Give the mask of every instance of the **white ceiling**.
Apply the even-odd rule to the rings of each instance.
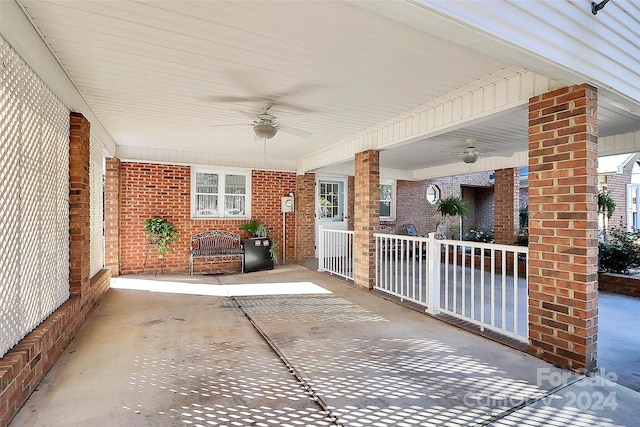
[[[312,134],[307,138],[281,131],[266,145],[268,158],[296,160],[333,145],[431,101],[520,64],[511,64],[507,54],[490,56],[433,35],[433,28],[420,29],[415,14],[430,13],[407,2],[392,2],[395,8],[409,8],[404,14],[413,16],[411,24],[384,16],[384,2],[294,1],[48,1],[40,0],[18,0],[20,5],[118,146],[224,154],[231,158],[262,155],[262,142],[256,141],[250,123],[266,104],[275,103],[270,111],[279,123]],[[483,155],[507,156],[527,148],[527,110],[519,107],[507,113],[430,139],[408,143],[382,153],[382,167],[411,170],[460,161],[458,153],[472,137]],[[639,117],[603,99],[599,112],[601,137],[640,129]]]

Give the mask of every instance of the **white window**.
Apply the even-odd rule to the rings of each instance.
[[[251,172],[247,171],[222,171],[199,169],[192,168],[191,214],[193,218],[225,218],[250,217],[250,208],[251,204],[250,195]]]
[[[395,216],[395,186],[393,181],[388,181],[382,180],[379,186],[380,192],[380,210],[379,215],[381,219],[393,219]]]
[[[320,221],[338,222],[344,220],[344,182],[340,181],[329,181],[321,180],[319,181],[318,198],[318,217]]]

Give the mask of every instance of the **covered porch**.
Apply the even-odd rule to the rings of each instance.
[[[118,295],[109,288],[111,278],[142,273],[151,242],[144,229],[146,219],[162,216],[174,226],[180,238],[161,263],[170,275],[189,271],[189,236],[212,229],[236,232],[252,219],[266,224],[284,269],[316,258],[322,225],[352,235],[352,293],[366,300],[373,288],[422,302],[427,310],[462,316],[484,328],[497,327],[519,338],[529,354],[579,375],[595,371],[598,359],[597,196],[597,155],[640,151],[640,55],[636,55],[640,9],[633,3],[613,2],[597,15],[586,2],[547,2],[524,6],[513,2],[349,1],[197,2],[73,2],[10,0],[0,2],[0,195],[0,424],[8,423],[105,295]],[[421,239],[389,242],[387,249],[379,248],[381,225],[404,223],[409,212],[428,233],[436,219],[424,187],[432,180],[463,174],[494,173],[494,183],[474,184],[467,197],[482,197],[490,184],[494,189],[496,243],[511,247],[517,230],[519,170],[528,166],[529,245],[524,252],[527,273],[520,275],[517,252],[497,281],[478,274],[487,269],[462,256],[492,249],[467,245],[450,251]],[[419,251],[431,245],[431,256],[408,258],[401,248],[408,242]],[[136,338],[169,320],[166,315],[161,323],[136,323]],[[459,277],[471,278],[472,287],[459,286]],[[457,193],[454,185],[440,188],[446,195]],[[404,281],[422,275],[433,280]],[[616,40],[600,50],[602,40]],[[517,304],[526,294],[526,309]]]

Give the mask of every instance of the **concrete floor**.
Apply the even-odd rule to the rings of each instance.
[[[622,295],[600,292],[599,297],[598,354],[598,365],[603,372],[618,383],[634,390],[640,392],[640,336],[639,332],[640,324],[640,299]]]
[[[219,276],[142,276],[118,278],[111,289],[14,420],[12,426],[321,426],[464,426],[468,425],[533,426],[591,426],[636,425],[640,415],[640,394],[599,377],[581,377],[524,354],[355,288],[341,280],[293,264],[265,272]]]

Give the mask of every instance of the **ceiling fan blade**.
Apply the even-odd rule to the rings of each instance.
[[[285,126],[278,124],[278,128],[284,132],[297,136],[304,138],[309,138],[312,134],[306,131],[300,129],[294,128],[287,126]]]

